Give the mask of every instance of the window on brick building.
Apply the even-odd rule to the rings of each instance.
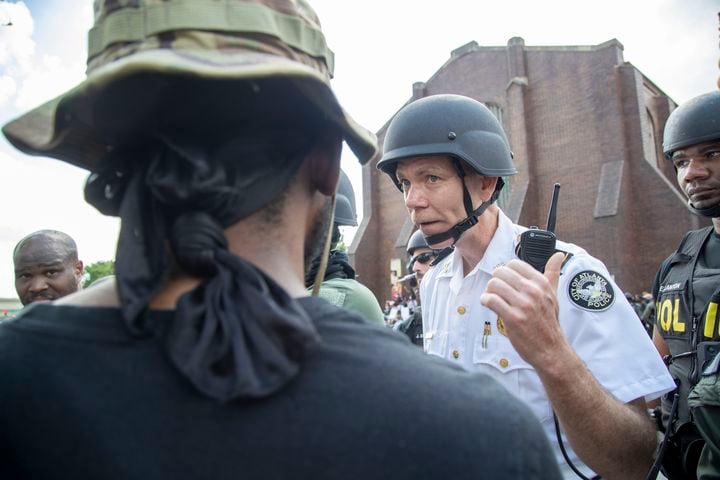
[[[657,138],[656,131],[656,123],[651,111],[646,108],[646,115],[650,126],[646,130],[644,139],[647,143],[647,156],[646,160],[655,167],[661,167],[661,162],[663,158],[662,153],[662,145],[659,138]]]
[[[652,144],[655,155],[654,162],[654,166],[662,169],[664,160],[664,156],[662,150],[662,144],[661,140],[662,136],[662,130],[659,130],[653,114],[650,109],[646,109],[647,114],[650,124],[650,140]],[[670,179],[674,181],[674,177]]]

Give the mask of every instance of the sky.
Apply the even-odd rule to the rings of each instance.
[[[321,20],[327,41],[337,58],[333,88],[345,108],[360,124],[377,132],[411,96],[413,82],[428,80],[450,57],[450,51],[473,40],[482,46],[504,46],[511,37],[522,36],[527,46],[556,45],[596,45],[616,37],[624,46],[624,57],[678,103],[717,88],[720,54],[718,28],[719,0],[607,0],[603,2],[552,0],[487,1],[483,0],[367,0],[360,2],[337,0],[310,0]],[[114,258],[119,224],[116,218],[105,217],[84,202],[82,191],[88,172],[52,159],[25,156],[0,139],[0,298],[15,298],[12,248],[24,235],[45,228],[62,230],[76,239],[81,259],[87,263]],[[87,33],[92,24],[92,0],[0,0],[0,24],[13,23],[0,28],[0,125],[72,88],[84,79]],[[360,216],[362,212],[360,166],[346,148],[341,163],[353,182]],[[349,240],[354,232],[346,231]]]

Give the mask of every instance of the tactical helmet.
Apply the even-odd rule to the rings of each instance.
[[[336,203],[335,208],[334,223],[343,226],[358,226],[356,212],[354,190],[348,176],[341,169],[336,195]]]
[[[387,174],[402,192],[402,187],[396,176],[397,162],[407,158],[432,155],[449,155],[462,182],[463,192],[463,203],[467,217],[444,232],[428,236],[424,239],[431,247],[452,238],[454,244],[465,231],[475,225],[485,209],[495,201],[504,185],[502,178],[498,178],[495,189],[490,199],[475,208],[465,182],[465,172],[459,161],[465,162],[480,175],[494,177],[514,175],[517,171],[512,162],[512,155],[507,138],[498,120],[486,106],[475,100],[461,95],[443,94],[423,98],[407,105],[400,110],[390,123],[384,141],[383,156],[376,167]]]
[[[88,55],[87,78],[76,87],[3,126],[3,133],[15,147],[28,154],[54,157],[94,172],[109,150],[120,147],[114,139],[116,124],[101,128],[96,121],[95,102],[119,83],[142,77],[159,78],[195,78],[218,84],[230,82],[234,85],[251,86],[254,91],[264,97],[263,83],[269,79],[281,79],[287,83],[287,90],[309,100],[341,133],[362,164],[373,158],[377,150],[376,136],[359,125],[343,110],[330,85],[334,64],[334,55],[327,45],[317,16],[306,0],[275,0],[203,2],[202,7],[190,8],[191,3],[183,0],[95,0],[95,22],[88,35]],[[140,85],[123,98],[114,98],[117,104],[129,103],[146,116],[157,110],[151,85]],[[228,97],[227,103],[243,111],[244,104]],[[210,115],[214,112],[197,112]]]
[[[670,159],[674,151],[693,145],[709,141],[720,139],[720,91],[714,91],[696,97],[679,106],[669,116],[665,125],[663,139],[663,152],[666,158]]]
[[[415,250],[419,248],[430,248],[427,243],[421,231],[417,229],[411,236],[408,242],[406,249],[408,255],[412,256]]]
[[[402,188],[395,175],[397,164],[402,159],[419,156],[436,155],[449,155],[464,161],[481,175],[496,177],[514,175],[517,171],[512,161],[512,155],[507,138],[498,120],[486,106],[471,98],[459,95],[441,94],[423,98],[404,106],[392,120],[385,135],[382,157],[376,167],[389,175],[398,188]]]
[[[696,97],[681,105],[670,114],[665,125],[663,140],[663,152],[666,159],[670,160],[674,152],[680,149],[706,142],[720,139],[720,91],[714,91]],[[720,218],[720,203],[706,208],[695,208],[688,200],[688,207],[694,214],[712,218]]]

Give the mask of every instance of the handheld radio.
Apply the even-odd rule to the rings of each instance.
[[[560,186],[560,183],[555,183],[548,217],[546,230],[542,230],[537,227],[531,227],[521,235],[517,248],[517,256],[522,260],[530,264],[538,271],[543,272],[548,259],[555,253],[556,239],[555,232],[556,216],[557,204]]]

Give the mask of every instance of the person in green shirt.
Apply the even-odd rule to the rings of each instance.
[[[351,183],[347,175],[341,170],[336,197],[333,231],[330,250],[327,265],[318,295],[336,306],[359,313],[369,322],[384,326],[385,322],[382,310],[375,296],[367,287],[356,280],[356,274],[345,252],[336,248],[341,238],[339,226],[357,226],[354,191]],[[318,254],[306,270],[305,284],[308,289],[313,289],[322,254]]]

